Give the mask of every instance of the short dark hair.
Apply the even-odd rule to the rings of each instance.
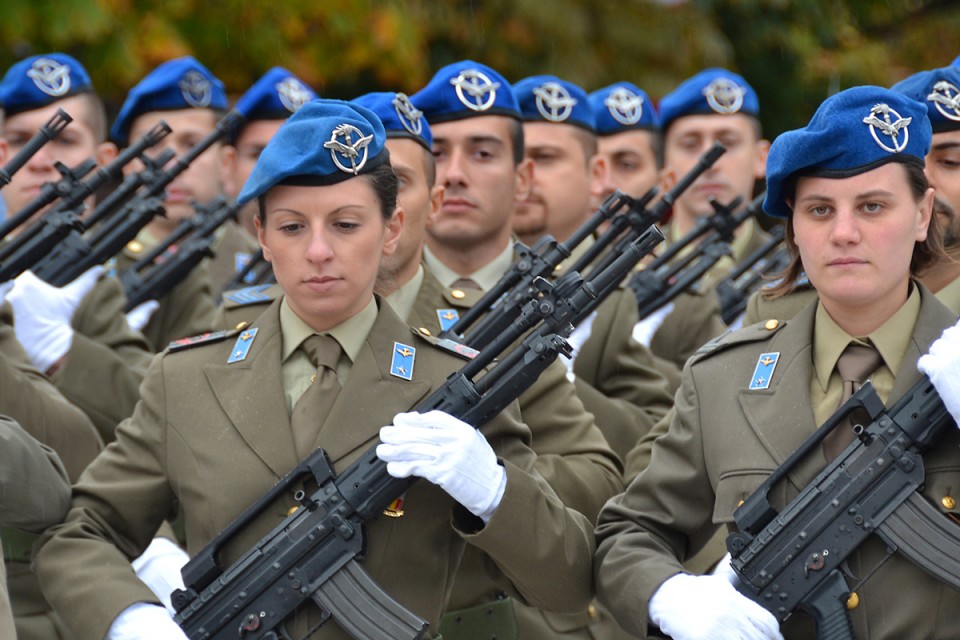
[[[521,121],[514,118],[510,118],[510,136],[512,147],[513,157],[515,165],[519,165],[524,159],[524,139],[523,126]]]
[[[776,274],[776,284],[764,290],[762,295],[772,300],[792,293],[804,269],[793,229],[792,217],[785,222],[785,242],[790,255],[790,262],[780,273]],[[942,233],[937,214],[931,214],[926,240],[922,242],[916,242],[914,248],[910,266],[910,275],[919,276],[938,262],[948,258],[942,242]],[[919,201],[930,187],[923,169],[918,163],[895,162],[904,168],[909,186],[915,201]],[[788,183],[786,192],[788,203],[794,200],[797,179],[792,177]]]

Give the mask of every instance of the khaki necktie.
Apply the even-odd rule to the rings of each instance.
[[[311,452],[321,427],[332,407],[339,393],[341,387],[336,375],[336,369],[342,350],[336,339],[327,335],[313,335],[305,340],[300,347],[317,368],[313,381],[294,406],[291,417],[291,425],[298,458],[303,459]]]
[[[846,348],[838,359],[836,368],[843,382],[842,396],[838,404],[838,408],[848,401],[857,390],[866,382],[869,377],[883,362],[881,355],[874,347],[859,344],[851,343]],[[851,413],[846,420],[837,426],[825,439],[823,443],[825,457],[829,461],[833,460],[854,438],[853,425],[866,419],[866,413],[860,409]]]

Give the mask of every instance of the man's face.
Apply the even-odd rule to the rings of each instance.
[[[608,169],[608,178],[603,195],[605,199],[617,189],[631,197],[638,198],[646,194],[657,182],[659,173],[654,150],[654,132],[643,130],[630,130],[614,134],[598,137],[598,155],[603,158]]]
[[[524,123],[524,137],[525,157],[532,161],[534,169],[532,186],[526,198],[516,206],[513,224],[514,231],[528,246],[545,234],[549,234],[559,241],[564,241],[583,223],[588,215],[592,196],[598,197],[602,191],[606,174],[604,165],[594,157],[587,157],[583,134],[572,125],[538,122]]]
[[[10,214],[17,212],[37,197],[44,183],[58,180],[62,177],[53,164],[58,161],[71,168],[90,158],[108,162],[89,123],[91,119],[87,114],[88,106],[85,96],[73,96],[44,107],[7,116],[1,135],[6,142],[6,155],[0,148],[0,163],[5,163],[17,153],[49,120],[61,108],[75,118],[54,140],[48,142],[18,171],[14,174],[10,183],[3,189],[2,194]]]
[[[673,122],[665,134],[664,161],[664,181],[667,188],[671,187],[694,167],[702,155],[716,142],[720,142],[727,150],[712,167],[702,174],[676,202],[673,215],[682,229],[692,227],[698,218],[714,214],[709,199],[714,199],[721,204],[726,204],[739,196],[746,203],[752,198],[755,181],[764,177],[769,142],[758,139],[754,122],[751,117],[743,114],[721,115],[686,115]]]
[[[236,198],[241,191],[263,150],[285,120],[253,120],[243,126],[234,146],[234,152],[229,156],[224,175],[224,189],[227,196]],[[253,220],[257,212],[257,204],[255,200],[243,206],[237,215],[240,222],[252,235],[256,234]]]
[[[926,158],[926,173],[930,184],[935,190],[934,212],[938,215],[945,248],[949,250],[960,248],[960,130],[933,134],[931,150]]]
[[[165,201],[166,217],[154,219],[158,226],[165,229],[172,229],[180,220],[191,217],[195,213],[191,201],[206,203],[223,193],[224,147],[219,144],[214,144],[193,161],[190,166],[167,186],[167,197]],[[164,140],[149,151],[150,155],[156,155],[168,148],[177,153],[173,162],[192,148],[215,129],[216,115],[213,111],[202,109],[185,109],[179,110],[150,112],[137,117],[131,125],[129,140],[134,142],[164,119],[173,130]],[[125,169],[128,174],[143,167],[137,162],[131,162]]]
[[[505,245],[509,238],[514,202],[525,195],[529,185],[529,162],[518,167],[514,162],[510,132],[513,120],[506,116],[478,116],[431,126],[434,139],[433,150],[437,171],[437,183],[444,187],[443,205],[434,223],[428,227],[428,234],[437,244],[457,249],[472,249],[480,245]]]
[[[385,256],[381,263],[381,269],[385,274],[393,276],[410,270],[412,263],[419,263],[428,222],[434,220],[442,204],[443,194],[443,187],[435,184],[431,186],[428,181],[428,164],[433,162],[429,152],[421,145],[413,140],[404,138],[390,138],[385,142],[390,154],[390,161],[397,176],[399,185],[398,202],[404,213],[403,226],[397,248],[393,255]]]

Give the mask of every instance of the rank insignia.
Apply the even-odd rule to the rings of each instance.
[[[217,331],[215,332],[208,332],[194,336],[183,338],[170,342],[167,348],[169,352],[173,352],[180,351],[197,346],[218,342],[226,338],[227,331]]]
[[[240,306],[261,302],[272,301],[272,297],[264,292],[273,285],[266,284],[248,287],[227,293],[224,297],[228,300]]]
[[[749,390],[763,390],[769,388],[772,377],[780,356],[780,352],[774,352],[770,353],[764,353],[760,355],[749,386]]]
[[[458,311],[454,309],[437,309],[436,311],[439,323],[442,331],[446,331],[456,323],[459,319]]]
[[[407,380],[412,380],[413,371],[416,351],[414,347],[397,342],[393,344],[393,351],[390,371],[391,375]]]
[[[250,328],[242,331],[238,336],[227,362],[229,364],[242,361],[246,358],[259,328]]]

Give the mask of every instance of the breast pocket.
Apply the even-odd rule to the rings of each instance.
[[[715,491],[716,497],[713,515],[713,522],[717,524],[730,524],[734,522],[734,511],[773,473],[773,469],[743,469],[727,471],[721,474]],[[771,492],[770,498],[774,505],[783,505],[785,490],[780,482]]]

